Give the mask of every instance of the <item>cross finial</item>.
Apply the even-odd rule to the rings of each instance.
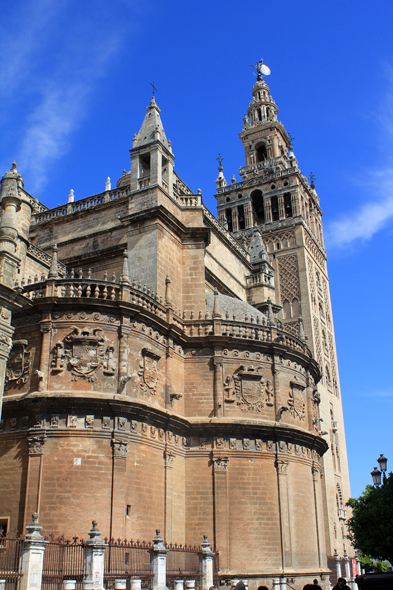
[[[153,92],[153,96],[155,95],[155,91],[157,91],[157,89],[154,84],[154,80],[153,83],[150,83],[151,87],[152,85]]]
[[[315,189],[315,179],[316,179],[315,175],[311,172],[309,176],[310,187],[313,189]]]
[[[224,159],[222,155],[220,153],[219,156],[217,159],[217,160],[219,163],[219,169],[222,169],[222,163]]]

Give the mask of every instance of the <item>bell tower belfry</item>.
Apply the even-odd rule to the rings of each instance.
[[[298,337],[304,336],[322,370],[322,379],[315,388],[315,395],[320,397],[319,415],[316,419],[318,431],[329,438],[330,450],[324,456],[324,482],[329,530],[326,546],[332,561],[335,548],[349,549],[343,516],[345,503],[350,494],[344,427],[335,342],[322,224],[322,213],[313,175],[307,179],[300,169],[293,150],[292,139],[281,122],[277,118],[278,108],[263,77],[271,72],[261,61],[255,66],[258,73],[247,112],[243,119],[243,127],[239,136],[245,151],[245,165],[239,168],[240,182],[233,175],[230,183],[226,184],[221,157],[216,193],[219,222],[249,251],[251,263],[256,232],[260,233],[265,260],[271,263],[273,289],[269,293],[273,303],[273,311],[280,310],[277,315],[288,330]],[[266,306],[266,281],[249,281],[246,276],[247,301],[262,311]]]
[[[135,134],[133,140],[133,146],[131,150],[131,191],[136,191],[151,186],[157,185],[164,189],[171,196],[173,196],[173,179],[174,157],[171,142],[167,140],[160,116],[160,110],[156,103],[154,95],[147,109],[147,113],[138,134]]]

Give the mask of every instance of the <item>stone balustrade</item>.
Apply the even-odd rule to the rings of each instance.
[[[27,299],[34,300],[46,297],[56,297],[60,299],[87,299],[91,301],[120,301],[131,304],[149,312],[166,321],[183,332],[190,339],[209,336],[222,336],[228,339],[245,339],[257,342],[276,343],[303,354],[311,358],[311,353],[305,342],[285,331],[285,327],[277,318],[271,326],[266,318],[261,319],[259,315],[229,318],[229,313],[224,317],[213,317],[207,313],[204,318],[201,311],[198,315],[198,319],[194,319],[194,312],[184,312],[170,305],[164,303],[163,298],[149,289],[134,280],[132,284],[124,281],[118,282],[88,278],[74,277],[76,278],[64,278],[48,279],[23,286],[22,293]]]
[[[252,287],[258,285],[274,286],[273,285],[273,277],[266,274],[267,273],[260,272],[246,277],[246,283],[247,287]]]
[[[37,224],[44,223],[58,217],[62,217],[67,215],[94,208],[98,205],[106,203],[109,203],[114,200],[128,196],[129,192],[129,185],[127,185],[122,187],[83,199],[40,212],[37,213],[32,216],[32,220]]]

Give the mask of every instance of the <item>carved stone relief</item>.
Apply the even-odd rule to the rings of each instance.
[[[103,330],[100,328],[87,328],[81,329],[75,326],[71,333],[62,340],[56,344],[52,352],[52,373],[60,373],[67,367],[73,376],[72,380],[84,379],[94,383],[97,372],[100,368],[105,376],[114,376],[117,368],[117,362],[114,357],[114,353],[115,349],[111,341],[105,337]]]
[[[28,340],[14,340],[7,366],[5,381],[5,386],[10,385],[13,381],[17,386],[26,383],[31,367],[31,362],[30,358],[31,352],[27,350],[28,344]]]
[[[274,394],[271,381],[264,378],[261,372],[262,366],[255,367],[251,365],[247,367],[242,365],[235,371],[233,375],[228,375],[223,385],[224,391],[224,402],[229,403],[236,402],[242,411],[252,411],[261,412],[264,406],[274,406]]]
[[[226,472],[228,467],[229,457],[218,457],[213,459],[214,465],[214,471],[217,472]]]
[[[39,455],[43,454],[44,450],[44,444],[46,440],[46,436],[34,436],[28,438],[29,452],[29,456],[35,455]]]
[[[139,365],[138,375],[140,379],[140,389],[146,392],[150,392],[151,395],[155,395],[158,383],[159,377],[158,367],[158,363],[161,357],[148,349],[144,348],[142,351],[142,359]]]
[[[291,382],[288,403],[290,416],[304,421],[306,416],[305,413],[306,404],[305,403],[304,391],[304,387],[299,384],[295,382]]]

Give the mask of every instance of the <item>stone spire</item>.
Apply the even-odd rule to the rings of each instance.
[[[270,88],[262,78],[255,83],[252,91],[253,99],[250,103],[247,114],[250,122],[249,125],[254,126],[269,121],[277,121],[278,108],[273,98],[270,93]]]
[[[219,163],[219,168],[218,166],[219,173],[216,182],[217,189],[218,189],[227,185],[227,183],[223,173],[223,169],[222,162],[224,158],[223,158],[221,154],[220,153],[217,159]]]
[[[133,148],[140,147],[148,144],[157,139],[170,151],[170,148],[163,126],[160,116],[160,110],[156,103],[154,95],[150,104],[147,108],[147,113],[138,134],[133,138]]]
[[[271,267],[271,262],[264,245],[260,231],[256,228],[254,228],[249,247],[250,259],[251,264],[260,264],[264,262],[268,263]]]

